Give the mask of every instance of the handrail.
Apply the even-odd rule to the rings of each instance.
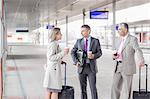
[[[2,99],[3,95],[3,60],[5,53],[7,50],[4,50],[1,57],[0,58],[0,99]]]

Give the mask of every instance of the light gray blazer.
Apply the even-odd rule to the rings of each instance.
[[[47,88],[58,89],[62,89],[62,82],[61,78],[62,80],[61,73],[61,59],[62,59],[64,55],[64,51],[61,51],[61,50],[57,42],[55,41],[51,41],[53,42],[50,42],[47,48],[47,66],[45,72],[44,81],[43,86]]]
[[[138,60],[141,61],[143,58],[144,60],[143,55],[143,54],[139,46],[137,38],[129,34],[127,38],[126,39],[125,43],[123,47],[122,53],[123,57],[122,64],[123,68],[123,72],[128,75],[132,75],[136,73],[136,68],[135,57],[135,53],[137,53]],[[121,38],[119,39],[117,39],[116,44],[116,46],[115,46],[118,51],[121,42]]]

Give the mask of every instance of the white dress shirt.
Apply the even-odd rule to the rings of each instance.
[[[121,37],[122,39],[121,43],[120,44],[119,48],[117,52],[119,56],[117,59],[117,61],[122,61],[122,53],[123,47],[128,36],[128,33],[125,37]]]

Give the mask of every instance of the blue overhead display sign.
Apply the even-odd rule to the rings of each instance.
[[[108,13],[110,12],[106,11],[90,11],[90,19],[108,19]]]
[[[52,25],[48,24],[46,27],[46,29],[53,29],[54,27],[54,25]]]

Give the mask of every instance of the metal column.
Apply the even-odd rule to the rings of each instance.
[[[56,25],[56,28],[58,23],[56,19],[55,21],[55,27]]]
[[[83,16],[83,24],[85,24],[85,18],[86,14],[85,13],[85,9],[82,10]]]
[[[68,47],[68,16],[66,16],[66,47]]]
[[[112,33],[112,50],[116,49],[115,48],[115,39],[116,33],[115,35],[116,27],[116,0],[113,0],[113,20]]]

